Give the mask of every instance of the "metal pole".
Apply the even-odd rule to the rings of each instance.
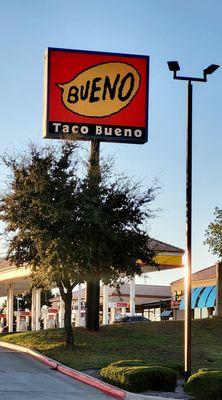
[[[86,286],[86,329],[92,331],[97,331],[99,328],[99,307],[100,285],[100,281],[97,277],[92,274],[89,274],[89,278],[87,279]],[[97,174],[99,179],[99,170],[100,142],[99,140],[91,140],[91,150],[89,168],[89,179],[93,179],[93,185],[96,185],[96,181],[94,179]]]
[[[168,64],[169,70],[173,72],[174,79],[180,80],[184,80],[188,82],[187,115],[186,162],[186,260],[185,267],[184,290],[185,303],[184,334],[184,365],[185,379],[187,380],[191,373],[191,322],[192,318],[191,299],[192,256],[192,99],[192,81],[199,82],[207,82],[207,75],[211,74],[219,68],[219,65],[213,64],[203,70],[203,77],[201,78],[182,76],[177,76],[177,72],[181,69],[177,61],[169,61]]]
[[[187,114],[187,127],[186,162],[186,254],[185,277],[185,316],[184,333],[185,337],[184,344],[184,361],[185,379],[187,380],[191,373],[191,272],[192,268],[191,264],[192,260],[192,84],[190,80],[188,83]]]
[[[89,167],[91,171],[94,167],[95,168],[99,169],[99,165],[100,149],[100,141],[98,140],[91,140],[90,160],[90,165]]]

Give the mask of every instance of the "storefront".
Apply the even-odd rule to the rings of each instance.
[[[218,266],[214,265],[210,267],[197,272],[192,275],[191,305],[192,309],[192,318],[196,319],[212,317],[216,315],[217,298],[218,288],[218,281],[220,285],[220,281],[217,276],[217,271]],[[171,283],[171,307],[173,311],[173,320],[184,320],[184,281],[185,280],[181,279]]]
[[[131,283],[122,285],[119,289],[112,287],[108,287],[108,298],[105,300],[104,293],[106,288],[105,285],[101,285],[100,290],[100,316],[101,314],[100,322],[103,323],[103,312],[104,300],[108,305],[108,323],[112,323],[116,320],[130,313],[130,305],[131,289],[130,284]],[[142,314],[144,304],[148,302],[160,304],[158,302],[167,300],[170,306],[170,286],[166,286],[141,284],[135,284],[135,295],[134,299],[135,305],[135,314]],[[73,293],[72,308],[72,320],[75,324],[78,319],[78,296],[81,296],[81,325],[84,326],[85,306],[86,308],[85,295],[85,288],[82,288],[80,292],[76,289]],[[52,308],[58,308],[58,314],[61,306],[61,299],[60,296],[52,298]]]
[[[171,308],[171,299],[169,298],[167,299],[163,299],[153,302],[142,304],[142,315],[150,320],[154,322],[156,321],[167,320],[172,319],[173,313],[172,309]]]

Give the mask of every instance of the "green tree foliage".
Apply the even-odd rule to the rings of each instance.
[[[214,213],[215,218],[214,222],[210,223],[207,230],[205,234],[206,236],[205,244],[209,245],[210,248],[213,254],[217,255],[221,260],[222,258],[222,210],[217,207],[216,206]]]
[[[33,283],[37,286],[49,287],[53,282],[59,287],[61,295],[65,303],[65,324],[67,349],[73,348],[73,332],[71,324],[72,296],[72,291],[75,285],[84,281],[91,275],[97,277],[107,283],[118,280],[120,274],[131,276],[140,272],[139,260],[152,264],[154,253],[149,250],[149,238],[142,226],[153,214],[150,208],[150,203],[154,200],[156,191],[155,185],[143,191],[138,183],[134,184],[128,179],[124,177],[117,177],[111,173],[112,168],[104,164],[100,169],[96,168],[87,169],[84,177],[82,168],[78,169],[76,145],[64,142],[61,147],[53,148],[48,146],[41,148],[31,145],[26,153],[19,156],[5,156],[4,161],[12,173],[10,184],[1,199],[0,208],[1,218],[6,224],[6,232],[9,238],[8,259],[19,267],[27,264],[31,267]]]
[[[76,161],[71,161],[75,146],[69,145],[62,146],[61,151],[49,147],[41,148],[31,145],[26,153],[19,156],[4,156],[5,164],[11,169],[12,176],[8,191],[2,198],[0,208],[2,220],[6,223],[6,233],[10,234],[8,253],[8,259],[19,267],[28,264],[32,270],[33,285],[49,287],[52,282],[57,284],[65,304],[65,324],[67,348],[73,348],[73,332],[71,324],[72,296],[72,289],[81,279],[81,273],[76,256],[76,250],[78,243],[78,235],[77,224],[79,180],[76,175]]]
[[[154,253],[150,251],[148,246],[149,240],[147,233],[143,230],[142,225],[147,219],[152,217],[153,214],[150,208],[150,203],[154,200],[156,188],[153,186],[145,191],[141,191],[140,183],[134,183],[124,176],[113,177],[111,181],[110,176],[112,174],[112,166],[103,165],[100,172],[97,168],[93,169],[82,182],[79,199],[80,199],[81,208],[79,214],[79,219],[81,235],[81,239],[78,249],[81,262],[81,269],[88,264],[87,273],[102,279],[106,282],[116,282],[121,274],[134,277],[135,273],[140,274],[141,270],[139,260],[143,260],[143,262],[154,264],[153,259]]]

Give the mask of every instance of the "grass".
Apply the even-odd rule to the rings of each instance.
[[[108,326],[102,326],[99,332],[88,332],[80,328],[74,328],[75,344],[75,352],[67,352],[65,349],[64,334],[64,329],[58,329],[35,332],[28,332],[12,334],[0,334],[0,340],[20,345],[34,349],[67,365],[78,370],[84,370],[94,368],[101,368],[106,366],[110,363],[123,359],[140,359],[153,364],[172,362],[179,362],[183,363],[183,322],[179,321],[161,321],[163,322],[124,324],[120,324]],[[221,369],[222,361],[222,347],[220,342],[222,335],[222,319],[210,319],[208,320],[196,320],[192,322],[192,360],[193,370],[196,371],[201,368]]]

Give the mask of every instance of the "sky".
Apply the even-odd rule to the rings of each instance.
[[[43,87],[43,61],[44,49],[51,47],[150,55],[149,122],[149,142],[142,145],[102,143],[101,148],[102,154],[115,156],[117,169],[137,179],[141,179],[145,187],[152,184],[153,179],[157,178],[161,189],[153,205],[153,209],[160,209],[155,219],[151,220],[149,232],[150,236],[181,248],[185,248],[185,185],[186,135],[186,82],[174,81],[167,65],[168,60],[177,60],[181,67],[180,73],[186,75],[201,76],[203,69],[213,63],[222,65],[222,4],[220,0],[205,2],[197,0],[137,0],[113,0],[109,2],[102,0],[40,0],[36,2],[28,0],[0,0],[1,9],[0,22],[0,45],[1,51],[0,74],[1,79],[0,112],[0,153],[24,150],[30,141],[44,145],[46,140],[42,139]],[[193,119],[193,272],[214,264],[217,259],[203,243],[206,229],[212,220],[215,206],[221,207],[222,189],[220,182],[221,175],[222,121],[222,68],[211,75],[206,84],[194,83]],[[182,271],[175,271],[149,274],[149,284],[166,284],[182,276]],[[0,175],[1,187],[4,187],[9,173],[0,165]],[[85,143],[85,152],[90,146]]]

